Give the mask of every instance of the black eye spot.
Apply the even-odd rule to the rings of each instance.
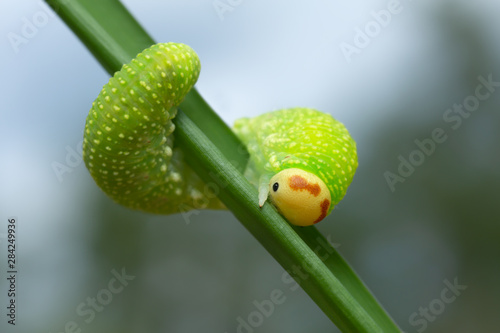
[[[278,190],[279,186],[278,182],[275,182],[273,185],[273,191],[276,192]]]

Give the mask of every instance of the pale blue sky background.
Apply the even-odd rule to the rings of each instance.
[[[492,281],[498,281],[498,240],[498,215],[491,215],[498,203],[498,186],[498,107],[500,96],[497,92],[456,131],[447,131],[450,138],[392,194],[382,173],[397,170],[399,155],[406,156],[415,149],[414,140],[429,137],[434,128],[446,126],[441,117],[447,108],[463,101],[478,85],[477,77],[491,75],[500,81],[499,1],[400,1],[401,10],[349,63],[339,47],[343,42],[353,44],[356,31],[374,20],[371,12],[387,9],[388,1],[307,1],[243,1],[220,18],[211,1],[128,1],[123,2],[157,42],[183,42],[197,50],[203,66],[197,89],[229,125],[236,119],[290,106],[311,106],[329,113],[345,124],[358,144],[360,168],[347,197],[319,229],[333,240],[405,331],[416,332],[418,327],[409,323],[410,314],[439,296],[445,279],[457,279],[470,287],[426,328],[426,332],[458,332],[485,331],[497,325],[500,290]],[[130,331],[187,332],[236,332],[238,316],[245,317],[255,309],[253,301],[266,299],[274,288],[283,290],[287,299],[254,332],[334,332],[335,328],[301,290],[292,291],[281,279],[282,269],[228,212],[202,212],[187,225],[180,216],[154,217],[118,207],[105,197],[94,184],[83,164],[77,161],[59,180],[51,165],[64,163],[69,150],[77,150],[89,106],[109,77],[79,40],[42,1],[1,1],[0,8],[0,238],[8,216],[19,217],[20,294],[19,327],[7,327],[2,309],[1,332],[60,331],[67,321],[76,320],[86,332]],[[107,285],[113,271],[125,266],[136,279],[87,325],[74,311],[78,304]],[[9,40],[9,34],[22,35],[22,26],[34,16],[49,18],[16,53]],[[5,272],[5,239],[1,238],[0,277]],[[0,310],[6,301],[4,282],[0,284]],[[130,235],[122,239],[121,218]],[[470,205],[470,215],[457,209]],[[116,248],[136,251],[120,253]]]

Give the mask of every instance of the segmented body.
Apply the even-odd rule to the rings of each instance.
[[[83,155],[86,165],[99,187],[115,201],[128,207],[154,213],[168,214],[178,212],[189,207],[205,208],[222,208],[221,204],[215,199],[206,198],[203,193],[203,184],[194,172],[183,163],[182,152],[173,147],[175,125],[171,122],[176,113],[176,108],[197,80],[200,70],[200,62],[195,52],[188,45],[169,43],[155,45],[145,50],[129,63],[123,66],[106,84],[93,104],[86,121],[83,149]]]
[[[244,118],[236,121],[234,130],[247,147],[251,155],[252,160],[246,174],[255,182],[266,181],[261,176],[267,174],[273,175],[285,169],[292,168],[299,168],[316,175],[324,181],[330,192],[332,200],[329,211],[343,198],[356,170],[358,163],[355,143],[344,126],[328,114],[309,108],[291,108],[268,113],[252,118]]]

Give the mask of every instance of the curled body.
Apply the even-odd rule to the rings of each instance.
[[[172,121],[176,114],[177,107],[197,81],[200,71],[200,62],[196,54],[188,45],[174,43],[156,44],[145,50],[114,74],[93,103],[86,122],[84,134],[83,155],[86,166],[99,187],[116,202],[130,208],[158,214],[170,214],[183,211],[188,207],[223,209],[224,205],[216,198],[208,198],[203,193],[204,184],[183,160],[183,152],[174,146],[175,136],[175,127]],[[262,206],[268,198],[291,223],[299,225],[310,225],[323,219],[343,197],[357,167],[356,146],[345,127],[329,115],[316,110],[305,108],[294,108],[271,112],[254,118],[244,118],[237,121],[233,129],[249,150],[250,158],[245,175],[259,190],[259,201]]]
[[[198,79],[200,68],[200,62],[196,53],[187,45],[174,43],[156,44],[145,50],[115,74],[103,88],[94,102],[87,118],[84,132],[83,155],[86,166],[99,187],[116,202],[130,208],[158,214],[171,214],[181,211],[182,207],[223,208],[222,204],[215,198],[206,198],[203,194],[204,184],[194,172],[184,163],[182,150],[174,148],[174,137],[175,126],[172,121],[177,112],[176,108]]]

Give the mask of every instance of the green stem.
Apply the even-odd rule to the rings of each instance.
[[[261,209],[256,205],[257,193],[240,174],[248,160],[248,152],[233,133],[203,99],[194,88],[186,97],[176,120],[176,144],[181,146],[186,153],[187,161],[206,183],[216,183],[220,192],[219,197],[243,224],[288,272],[295,272],[297,281],[312,298],[343,332],[399,332],[397,327],[345,261],[314,227],[302,228],[291,227],[268,203]],[[76,34],[108,72],[112,74],[143,50],[154,42],[118,0],[46,0],[50,5]],[[322,257],[323,261],[311,250],[321,246],[330,255]],[[306,280],[299,276],[307,276]]]
[[[116,0],[45,0],[80,39],[108,73],[112,74],[116,71],[120,69],[123,64],[129,62],[141,51],[155,43],[154,41],[120,2]]]

